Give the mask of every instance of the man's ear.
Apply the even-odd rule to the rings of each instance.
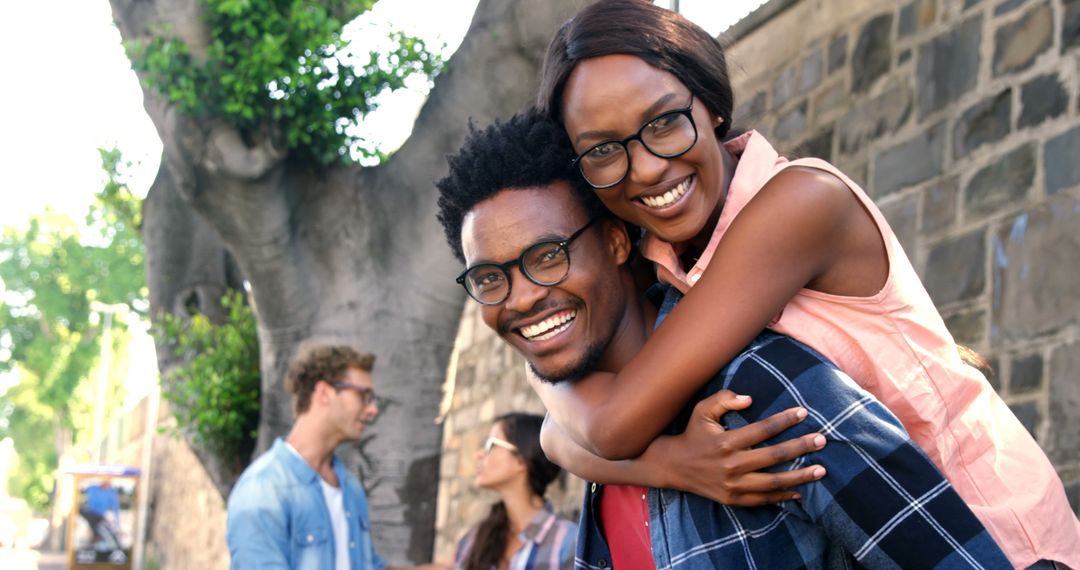
[[[631,246],[630,238],[625,223],[617,218],[611,218],[603,221],[603,229],[607,247],[615,259],[618,265],[624,265],[630,256]]]
[[[330,393],[335,389],[327,382],[323,380],[318,380],[313,388],[312,396],[313,400],[317,399],[321,402],[325,403],[329,401],[330,397]]]

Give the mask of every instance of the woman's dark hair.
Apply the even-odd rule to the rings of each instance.
[[[561,104],[566,82],[576,65],[584,59],[615,54],[626,54],[638,57],[655,68],[671,73],[690,89],[695,96],[704,102],[710,113],[724,119],[715,130],[718,140],[724,139],[732,122],[733,96],[723,49],[719,42],[706,31],[679,14],[657,6],[646,0],[600,0],[582,10],[558,30],[550,43],[544,61],[538,97],[538,107],[554,120],[561,122]]]
[[[496,418],[495,423],[501,425],[508,441],[517,447],[517,454],[526,465],[529,488],[536,496],[543,497],[548,486],[559,474],[562,468],[548,460],[541,447],[540,440],[540,432],[543,422],[543,416],[514,412]],[[504,503],[500,501],[493,505],[487,517],[480,523],[468,554],[463,563],[464,570],[488,570],[498,566],[505,551],[509,533],[509,519]]]

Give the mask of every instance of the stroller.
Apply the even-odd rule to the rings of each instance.
[[[102,515],[84,508],[79,510],[80,517],[85,520],[92,534],[91,542],[87,548],[80,548],[77,553],[77,559],[81,562],[99,562],[122,563],[127,560],[127,555],[121,545],[120,540],[112,523]]]

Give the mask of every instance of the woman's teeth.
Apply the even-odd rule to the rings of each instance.
[[[576,311],[571,311],[554,316],[538,323],[520,328],[521,334],[530,341],[541,341],[551,338],[567,329],[576,316]]]
[[[688,178],[674,188],[662,195],[653,197],[647,196],[643,196],[639,199],[646,205],[653,208],[660,208],[668,206],[672,204],[684,195],[690,187],[691,178]]]

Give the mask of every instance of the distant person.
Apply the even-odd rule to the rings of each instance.
[[[345,442],[355,442],[378,413],[371,371],[376,357],[345,346],[313,346],[294,361],[287,374],[286,384],[295,397],[296,422],[287,438],[276,440],[272,448],[247,467],[228,499],[227,540],[233,569],[289,568],[296,570],[382,570],[389,567],[372,546],[366,493],[358,480],[333,453],[337,446]],[[446,569],[440,565],[427,565],[419,568]]]
[[[543,422],[543,416],[520,413],[510,413],[495,419],[483,446],[477,453],[476,486],[496,491],[500,496],[500,501],[492,505],[490,513],[478,526],[470,530],[459,542],[455,559],[455,570],[472,570],[511,569],[518,570],[557,570],[573,568],[577,525],[557,515],[545,496],[546,489],[562,470],[548,459],[541,448],[540,433]]]
[[[106,537],[107,532],[103,532],[102,524],[111,524],[118,528],[120,520],[120,504],[117,490],[113,487],[107,478],[100,483],[88,486],[83,492],[85,501],[79,512],[89,525],[93,535],[92,540],[95,544],[109,538],[115,543],[116,539],[114,535]],[[105,518],[108,514],[112,515],[111,522]]]

